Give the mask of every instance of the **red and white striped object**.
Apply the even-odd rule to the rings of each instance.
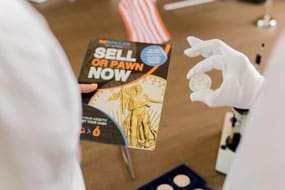
[[[127,29],[128,35],[130,41],[140,42],[153,43],[163,43],[169,41],[171,38],[160,16],[154,0],[121,0],[119,4],[119,11],[121,15]]]

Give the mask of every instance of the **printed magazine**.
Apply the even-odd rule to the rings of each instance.
[[[119,145],[134,148],[149,150],[154,150],[156,142],[167,80],[167,76],[171,51],[171,44],[152,44],[123,41],[90,39],[84,60],[78,80],[80,84],[98,84],[97,90],[91,93],[82,95],[83,105],[83,113],[81,135],[81,140],[89,140],[104,143]]]

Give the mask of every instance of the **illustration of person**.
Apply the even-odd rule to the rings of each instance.
[[[129,142],[131,146],[146,148],[153,146],[157,136],[157,131],[153,127],[151,123],[150,115],[149,115],[148,111],[150,107],[150,103],[162,103],[162,101],[150,98],[147,94],[143,94],[143,89],[141,85],[137,84],[127,88],[123,89],[118,93],[114,93],[108,100],[115,100],[120,98],[120,102],[123,114],[127,109],[127,115],[122,124],[123,129],[124,129]]]

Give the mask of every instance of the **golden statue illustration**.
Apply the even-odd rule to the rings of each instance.
[[[153,127],[151,123],[150,116],[148,112],[150,105],[149,103],[162,103],[162,101],[150,98],[147,94],[143,94],[143,89],[141,85],[137,84],[127,88],[122,88],[120,92],[111,94],[113,95],[108,99],[109,101],[114,100],[120,100],[121,110],[125,119],[123,121],[121,125],[123,128],[130,144],[132,146],[144,148],[148,148],[154,145],[157,137],[157,131]]]

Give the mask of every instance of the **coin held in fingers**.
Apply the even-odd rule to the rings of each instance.
[[[212,80],[211,79],[208,75],[204,73],[199,73],[201,74],[197,74],[193,75],[189,81],[189,86],[190,88],[193,92],[204,89],[210,89],[212,84]]]

